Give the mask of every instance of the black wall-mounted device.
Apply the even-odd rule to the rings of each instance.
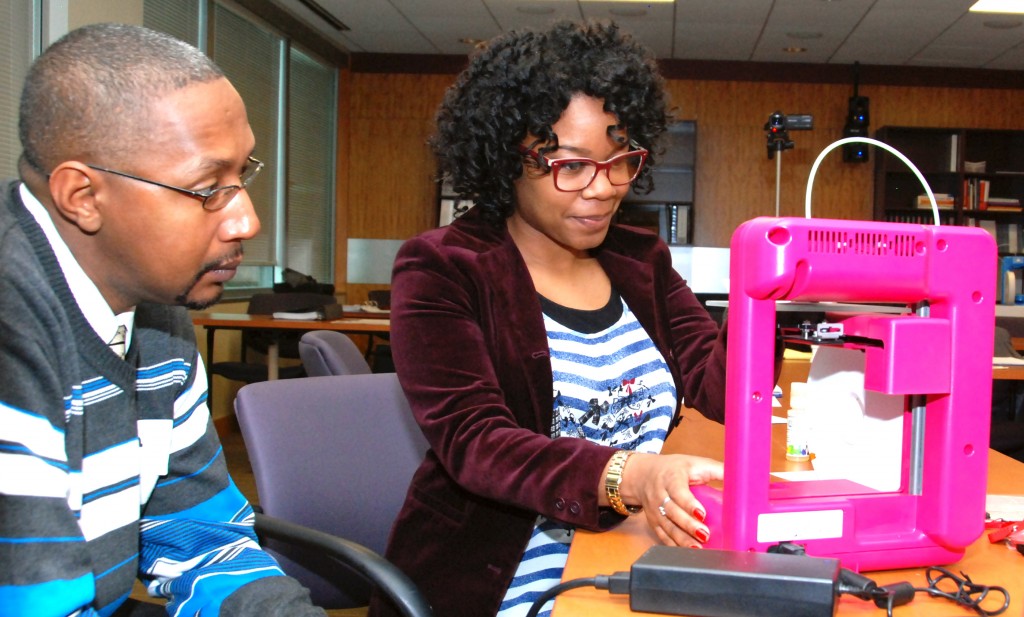
[[[859,87],[859,63],[854,63],[854,91],[848,102],[848,113],[843,132],[843,137],[868,137],[870,120],[869,101],[868,97],[860,96],[858,91]],[[867,162],[869,158],[868,144],[855,142],[843,145],[843,161],[848,162]]]

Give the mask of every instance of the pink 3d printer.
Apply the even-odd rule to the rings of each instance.
[[[808,555],[841,559],[842,565],[859,571],[947,564],[962,558],[965,548],[983,533],[989,436],[994,317],[996,246],[991,236],[979,228],[800,218],[758,218],[742,224],[732,237],[731,248],[724,488],[693,487],[708,511],[707,520],[712,529],[710,548],[761,552],[780,542],[803,544]],[[843,321],[842,345],[865,353],[865,389],[905,396],[901,482],[897,492],[880,492],[847,480],[774,481],[769,477],[776,305],[778,301],[906,304],[907,313],[854,313]],[[871,456],[871,444],[864,444],[864,456]]]

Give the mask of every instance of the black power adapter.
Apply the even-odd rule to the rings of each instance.
[[[829,617],[835,615],[840,563],[838,559],[821,558],[784,554],[653,546],[632,565],[629,582],[630,608],[634,611],[702,617]]]

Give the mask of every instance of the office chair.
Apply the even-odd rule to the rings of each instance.
[[[299,339],[298,350],[307,376],[311,377],[335,375],[369,374],[371,369],[362,353],[351,338],[339,332],[323,330],[307,332]]]
[[[432,609],[413,582],[400,570],[378,554],[354,542],[281,519],[257,512],[255,519],[255,530],[263,545],[277,542],[308,549],[307,555],[315,554],[322,558],[326,557],[337,563],[346,565],[374,584],[391,601],[401,614],[407,617],[432,617]],[[293,575],[289,570],[285,569],[286,574]]]
[[[390,310],[390,305],[391,293],[390,289],[384,289],[382,290],[371,290],[367,292],[368,301],[373,303],[373,305],[382,310]]]
[[[371,333],[369,337],[365,357],[372,367],[372,372],[394,372],[395,370],[389,343],[389,335]],[[372,290],[368,292],[368,301],[381,310],[390,310],[391,292],[390,288],[382,290]],[[377,343],[377,338],[381,339],[381,343]]]
[[[269,345],[276,337],[279,347],[279,358],[299,359],[298,340],[304,332],[298,331],[285,333],[244,330],[242,334],[240,359],[236,361],[213,362],[212,355],[207,358],[208,384],[208,400],[213,400],[213,375],[219,375],[227,379],[248,384],[269,379],[267,363],[250,361],[248,356],[251,351],[266,354]],[[317,310],[338,303],[333,295],[302,292],[253,294],[246,312],[252,315],[269,315],[276,312]],[[285,379],[305,376],[305,371],[301,365],[283,366],[279,369],[279,378]],[[207,328],[208,350],[213,350],[216,328]]]
[[[265,514],[348,539],[382,555],[393,523],[404,500],[412,476],[428,448],[394,373],[314,377],[254,383],[241,388],[235,401],[236,414],[253,469],[260,509]],[[327,608],[349,608],[368,604],[370,587],[337,565],[313,555],[312,566],[288,571],[310,589],[315,602]],[[267,547],[282,555],[289,568],[297,554],[273,544]],[[304,555],[301,563],[309,563]]]

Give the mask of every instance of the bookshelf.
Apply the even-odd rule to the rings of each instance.
[[[1020,230],[1024,217],[1020,205],[1024,198],[1024,131],[918,127],[893,127],[885,126],[876,131],[876,138],[894,147],[914,162],[925,177],[940,203],[940,219],[943,224],[977,225],[1011,238],[999,246],[1002,254],[1022,254],[1024,250]],[[915,175],[896,157],[880,149],[875,160],[875,184],[874,219],[889,221],[932,223],[932,215],[928,203],[918,204],[918,197],[925,193]],[[940,195],[950,196],[945,201]]]
[[[877,131],[876,138],[894,147],[914,162],[925,177],[939,201],[939,194],[949,195],[945,207],[940,209],[941,224],[969,225],[984,228],[995,238],[999,253],[998,267],[997,303],[1008,305],[1015,304],[1018,297],[1024,296],[1024,211],[1020,206],[1024,199],[1024,131],[886,126]],[[878,220],[932,224],[933,219],[929,204],[919,204],[919,196],[925,192],[914,174],[896,157],[880,149],[875,161],[875,185],[874,218]]]

